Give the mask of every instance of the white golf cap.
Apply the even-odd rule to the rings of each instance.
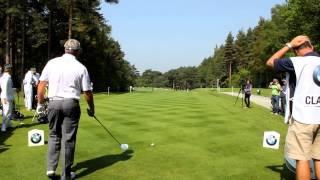
[[[66,41],[64,45],[64,48],[67,50],[80,50],[80,42],[78,40],[74,39],[70,39]]]

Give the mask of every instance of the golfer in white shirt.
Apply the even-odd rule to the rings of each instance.
[[[48,150],[47,173],[48,176],[55,176],[56,170],[58,164],[60,152],[62,151],[61,155],[63,159],[61,180],[67,180],[74,179],[76,174],[70,171],[74,160],[74,156],[76,141],[77,130],[80,117],[80,108],[79,103],[81,91],[84,91],[84,96],[89,106],[88,114],[93,117],[94,113],[94,105],[90,82],[91,82],[86,68],[76,59],[80,53],[80,43],[74,39],[69,39],[65,44],[65,53],[63,56],[55,58],[49,61],[44,68],[40,77],[40,82],[38,86],[38,101],[37,112],[43,111],[45,88],[48,84],[48,94],[49,102],[48,109],[49,131]],[[61,146],[65,149],[61,150]]]

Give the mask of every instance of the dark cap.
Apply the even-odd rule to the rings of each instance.
[[[4,68],[5,71],[10,70],[12,69],[12,65],[10,64],[6,64],[5,63]]]

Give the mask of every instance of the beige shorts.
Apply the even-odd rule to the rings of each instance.
[[[293,123],[289,125],[288,131],[286,139],[285,151],[287,156],[290,158],[297,160],[308,160],[315,159],[320,160],[320,133],[319,129],[320,125],[314,124],[316,125],[303,124],[299,122],[295,121],[293,121]]]

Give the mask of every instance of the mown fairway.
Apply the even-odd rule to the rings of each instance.
[[[79,179],[103,180],[108,179],[137,179],[141,180],[160,179],[245,179],[279,179],[283,175],[285,179],[288,173],[283,170],[283,150],[286,127],[281,117],[272,115],[268,110],[255,105],[250,109],[242,109],[240,100],[234,107],[235,98],[205,90],[198,90],[190,92],[177,92],[161,90],[152,91],[139,91],[132,94],[121,94],[115,95],[95,94],[96,117],[123,143],[129,144],[131,150],[126,153],[122,153],[118,145],[94,119],[89,117],[85,112],[86,105],[82,101],[82,113],[77,140],[76,155],[74,167]],[[32,114],[25,112],[28,117],[25,121],[25,125],[14,124],[18,126],[14,130],[0,134],[0,180],[41,180],[45,179],[46,155],[47,146],[30,148],[27,145],[27,131],[31,129],[44,129],[47,137],[47,125],[31,124]],[[263,131],[274,130],[281,133],[281,141],[280,150],[272,150],[262,148]]]

